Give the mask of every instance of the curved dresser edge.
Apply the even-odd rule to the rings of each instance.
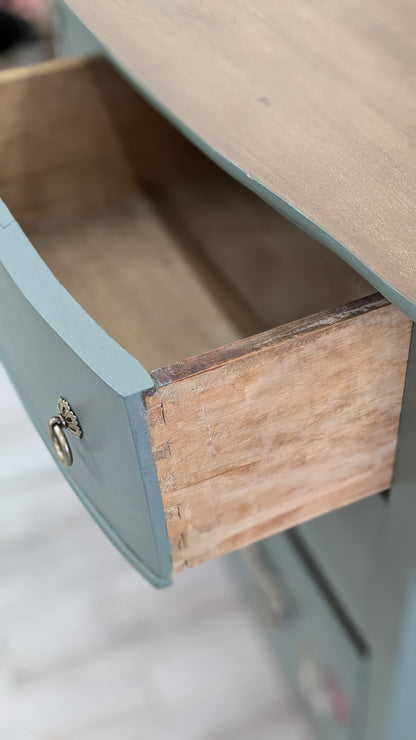
[[[171,584],[172,573],[171,554],[160,490],[151,449],[146,420],[146,414],[141,393],[154,385],[151,377],[142,366],[99,327],[57,280],[38,254],[3,202],[0,199],[0,261],[14,286],[47,326],[56,333],[68,348],[80,357],[87,367],[109,387],[122,398],[126,420],[129,424],[133,449],[141,481],[137,480],[137,496],[143,496],[150,520],[157,556],[157,567],[153,570],[137,555],[83,491],[69,471],[60,465],[60,470],[85,507],[108,537],[130,563],[156,587],[162,588]],[[12,365],[8,360],[6,348],[0,347],[0,357],[35,427],[54,458],[46,426],[41,424],[28,395],[17,378]],[[20,247],[7,253],[7,243],[2,244],[2,235]],[[58,301],[63,310],[59,312],[54,309]],[[50,290],[45,291],[45,283]]]

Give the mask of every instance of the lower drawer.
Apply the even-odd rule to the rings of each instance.
[[[125,555],[155,583],[165,585],[174,571],[245,545],[383,489],[390,485],[408,350],[411,322],[380,296],[365,297],[372,289],[349,267],[212,164],[147,103],[103,60],[62,60],[2,74],[0,81],[0,196],[5,200],[0,210],[0,340],[3,359],[39,431],[49,446],[48,419],[52,416],[52,437],[63,460],[74,463],[62,470],[93,515]],[[70,415],[57,412],[56,403],[62,396],[78,418],[82,438],[71,435]]]
[[[311,560],[300,553],[289,535],[281,534],[266,540],[246,555],[244,569],[240,564],[236,572],[244,576],[244,582],[267,636],[275,650],[287,675],[311,721],[316,740],[361,740],[365,735],[367,700],[370,676],[371,658],[366,645],[350,623],[346,613],[340,610],[331,593],[320,580],[318,571],[310,568]]]
[[[375,585],[378,581],[385,551],[391,517],[390,501],[383,495],[368,498],[344,509],[338,510],[302,525],[297,531],[308,550],[338,598],[348,610],[369,645],[372,646],[374,638],[374,624],[377,619],[377,603],[374,592]]]

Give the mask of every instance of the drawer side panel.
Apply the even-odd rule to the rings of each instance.
[[[176,569],[231,551],[389,487],[391,480],[412,321],[378,295],[308,318],[154,373],[158,387],[146,400],[153,448]]]

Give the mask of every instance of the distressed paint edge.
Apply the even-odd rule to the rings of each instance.
[[[148,511],[153,528],[153,535],[157,552],[160,574],[155,585],[164,587],[172,584],[173,568],[171,546],[168,535],[166,519],[163,504],[163,500],[155,463],[147,421],[147,411],[144,401],[144,392],[123,398],[134,443]]]

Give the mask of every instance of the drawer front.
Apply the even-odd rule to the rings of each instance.
[[[50,273],[4,205],[0,203],[0,314],[0,344],[2,358],[37,429],[47,445],[51,448],[48,432],[48,418],[57,415],[57,399],[62,396],[69,402],[78,416],[83,432],[82,440],[67,434],[73,456],[73,466],[66,468],[61,465],[62,471],[91,514],[126,557],[156,585],[165,585],[169,582],[171,569],[170,552],[158,483],[149,444],[140,392],[152,385],[151,379],[141,366],[110,338],[80,307]]]
[[[340,611],[334,610],[330,592],[322,590],[319,580],[311,572],[286,533],[264,540],[248,561],[254,563],[254,567],[245,568],[253,582],[252,588],[258,596],[255,600],[256,608],[261,616],[269,638],[274,646],[292,684],[310,714],[318,740],[360,740],[364,735],[365,716],[370,664],[365,645],[357,635],[349,629],[348,621]]]
[[[385,551],[385,546],[391,514],[391,508],[387,499],[380,495],[356,503],[351,506],[304,524],[298,528],[298,532],[312,556],[332,588],[349,612],[370,646],[374,637],[374,620],[378,618],[374,598],[374,585],[379,577],[380,567]]]

